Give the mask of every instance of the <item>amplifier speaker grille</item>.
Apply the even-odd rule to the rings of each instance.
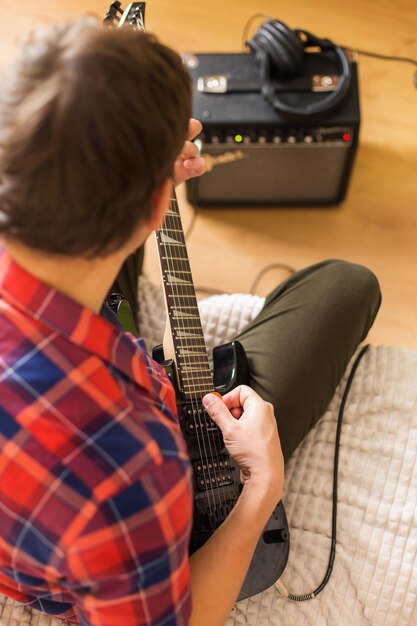
[[[288,145],[252,145],[232,150],[228,144],[202,149],[209,166],[214,168],[198,180],[190,181],[189,190],[190,199],[199,199],[199,204],[277,204],[277,198],[280,204],[321,203],[331,203],[340,196],[343,174],[350,151],[350,147],[345,145],[325,144],[307,145],[302,144]]]

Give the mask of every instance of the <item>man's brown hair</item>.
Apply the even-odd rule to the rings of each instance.
[[[9,70],[7,79],[2,82],[0,100],[0,233],[33,248],[54,254],[91,257],[111,253],[128,240],[136,226],[149,215],[152,193],[161,182],[173,173],[174,162],[186,137],[191,105],[190,81],[178,55],[151,36],[127,28],[105,29],[93,18],[84,18],[71,24],[35,34],[25,47],[20,58]]]

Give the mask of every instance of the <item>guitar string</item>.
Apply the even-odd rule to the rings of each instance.
[[[175,190],[173,187],[172,192],[172,197],[170,203],[170,208],[176,216],[181,225],[181,218],[178,205],[177,199],[175,194]],[[191,405],[194,412],[194,404],[197,403],[197,410],[195,415],[198,415],[200,429],[203,439],[204,450],[205,450],[204,435],[201,423],[200,413],[198,412],[198,408],[201,403],[201,398],[192,399],[192,393],[191,396]],[[137,15],[135,20],[136,24],[136,28],[144,32],[145,30],[145,22],[144,15],[140,9],[140,20]],[[204,467],[204,463],[202,457],[201,450],[200,437],[197,432],[197,439],[200,456],[202,464],[203,477],[206,481]],[[216,492],[216,487],[212,490],[209,488],[207,493],[209,505],[209,509],[211,513],[210,491]],[[210,434],[208,431],[211,456],[214,463],[214,456],[211,450]],[[166,253],[168,264],[173,255],[167,254]],[[197,300],[195,294],[195,290],[193,288],[194,294],[194,301],[196,306]],[[167,224],[167,214],[162,222]],[[184,248],[186,251],[185,238],[183,234],[184,242]],[[159,242],[157,237],[158,244],[162,243],[161,241],[161,237],[159,237]],[[207,459],[207,469],[209,469],[209,463]],[[172,294],[174,290],[174,286],[172,284]],[[211,482],[210,470],[209,472],[209,479]],[[200,317],[198,313],[198,318],[200,321]],[[178,318],[181,319],[181,314]],[[202,331],[200,336],[203,336]],[[177,289],[177,296],[178,294],[178,287]],[[190,364],[191,366],[191,357],[190,359]],[[190,371],[190,373],[192,369],[190,366]],[[214,437],[213,439],[213,446],[214,444]],[[215,496],[213,499],[215,503]],[[163,248],[166,249],[164,244]],[[176,347],[174,344],[174,350]],[[207,452],[205,457],[207,458]],[[188,260],[188,254],[187,257]],[[201,321],[200,324],[201,327]]]
[[[172,188],[172,195],[174,202],[171,198],[170,204],[170,208],[174,214],[178,214],[178,218],[180,221],[179,211],[174,188]],[[136,25],[139,30],[145,31],[144,15],[140,10],[140,21],[136,16]],[[201,422],[200,415],[197,410],[198,419],[199,419],[200,428],[203,438],[203,444],[205,449],[203,430],[201,426]],[[200,437],[197,432],[197,439],[200,456],[202,459]],[[208,498],[209,508],[211,513],[210,490],[209,490]],[[202,461],[203,477],[206,482],[204,467],[204,463]],[[176,255],[166,254],[169,266],[169,259]],[[163,223],[167,222],[167,216],[164,217]],[[172,293],[174,296],[174,287],[172,284]],[[176,211],[172,208],[175,201],[175,205]],[[192,401],[192,408],[194,411],[194,404]],[[185,238],[184,240],[184,249],[185,247]],[[166,251],[166,247],[164,244],[164,248]],[[209,464],[207,462],[207,469]],[[177,295],[178,293],[178,287],[177,289]],[[161,241],[161,238],[158,239]],[[209,476],[210,478],[210,471]],[[207,453],[206,456],[207,459]]]
[[[191,403],[192,413],[191,422],[197,425],[197,418],[200,428],[195,428],[195,432],[200,456],[202,463],[203,479],[206,485],[208,480],[211,484],[211,472],[208,471],[208,479],[204,465],[203,460],[207,455],[204,438],[201,418],[198,412],[198,408],[191,397]],[[175,269],[173,265],[176,262],[172,259],[177,255],[173,251],[168,238],[163,244],[166,256],[167,266],[173,277],[175,276]],[[167,287],[169,284],[173,302],[173,306],[169,303],[169,308],[171,308],[172,315],[174,315],[173,311],[174,307],[180,309],[179,295],[179,286],[174,282],[168,283],[168,276],[166,276]],[[173,190],[170,202],[170,210],[176,218],[177,214],[175,203],[175,196]],[[184,322],[179,314],[177,324],[177,328],[182,330],[185,338],[187,334]],[[212,501],[215,505],[215,498],[210,494],[210,490],[207,495],[210,513],[212,514]],[[167,214],[164,219],[161,229],[169,230],[168,220],[173,216]],[[182,351],[181,357],[186,364],[186,348],[179,347],[179,342],[177,342],[178,350]],[[181,371],[177,374],[181,381],[182,378]],[[181,247],[185,247],[182,242],[177,242]],[[180,257],[180,247],[176,251]],[[169,237],[168,232],[165,236]],[[202,452],[203,447],[205,455]],[[198,474],[196,480],[198,483]]]
[[[193,292],[195,309],[197,312],[197,319],[201,337],[203,341],[203,347],[201,351],[207,365],[207,371],[210,381],[210,391],[214,390],[213,381],[208,360],[207,349],[205,345],[204,336],[197,304],[197,300],[192,279],[190,287]],[[220,506],[227,503],[226,486],[222,480],[222,475],[216,477],[216,471],[213,464],[214,477],[213,481],[214,486],[214,495],[219,497]],[[214,464],[216,462],[219,434],[208,430],[207,435],[210,451],[210,458]],[[174,193],[175,208],[178,215],[177,218],[179,222],[179,229],[184,241],[184,248],[186,255],[186,260],[188,264],[188,271],[190,271],[190,277],[192,277],[191,268],[188,257],[184,232],[182,227],[181,216],[179,209],[178,202]],[[197,391],[193,390],[196,395],[195,402],[201,405],[201,393],[197,395]],[[210,471],[210,464],[208,460],[208,468]],[[209,417],[209,423],[211,422]],[[219,469],[221,469],[219,464]]]
[[[197,440],[201,462],[202,464],[203,480],[206,485],[211,483],[211,473],[207,464],[204,470],[204,455],[207,459],[207,454],[201,418],[200,414],[198,412],[198,403],[197,406],[191,395],[192,422],[193,421],[196,426],[195,433]],[[172,220],[174,222],[174,226],[178,226],[179,214],[177,217],[177,210],[179,208],[174,205],[174,196],[171,200],[171,204],[170,208],[174,216],[167,216],[166,225],[168,230],[169,226],[168,220]],[[174,305],[177,305],[174,291],[176,286],[177,300],[180,298],[179,289],[179,284],[174,282],[175,283],[171,283]],[[181,326],[186,338],[187,330],[184,319],[179,314],[177,324],[179,329]],[[181,356],[183,365],[185,365],[188,361],[191,366],[191,357],[187,360],[186,355],[187,348],[181,348],[182,352]],[[171,253],[167,256],[168,265],[175,266],[176,264],[174,259],[176,255]],[[211,505],[213,500],[215,505],[215,497],[209,492],[207,495],[210,513],[212,513]],[[183,371],[180,368],[178,375],[181,379],[181,381],[184,385]],[[177,268],[172,266],[173,274],[175,277]],[[178,256],[181,256],[181,250],[178,248],[176,252]],[[185,248],[185,246],[182,242],[178,242],[180,246]],[[194,346],[191,341],[187,342],[197,349],[198,346]],[[201,480],[200,479],[197,473],[196,481]],[[207,469],[209,478],[207,479],[206,471]],[[170,230],[181,230],[179,229],[171,228]],[[202,453],[202,446],[204,449],[205,454]],[[181,307],[177,307],[179,312]]]
[[[208,361],[207,350],[205,344],[204,337],[201,325],[201,321],[198,309],[195,291],[191,279],[190,288],[193,292],[194,299],[194,303],[197,313],[197,319],[203,344],[202,352],[207,364],[207,371],[210,378],[210,391],[214,390],[211,372]],[[220,474],[220,481],[217,485],[216,472],[214,475],[214,480],[211,476],[209,461],[207,459],[207,465],[209,472],[209,476],[215,486],[213,493],[214,499],[219,496],[220,507],[227,502],[227,497],[225,487]],[[215,432],[208,431],[206,436],[208,440],[210,451],[210,459],[214,463],[218,446],[219,434]],[[188,264],[188,268],[191,278],[191,269],[188,257],[185,239],[182,226],[178,202],[174,192],[173,199],[175,206],[176,218],[179,223],[179,231],[182,236],[186,258],[185,260]],[[197,395],[194,399],[197,406],[201,404],[202,393],[197,394],[196,385],[194,385],[194,393]],[[190,392],[192,395],[193,391],[191,388]],[[215,472],[214,464],[212,470]],[[205,420],[203,412],[203,419]]]
[[[138,30],[145,31],[144,16],[140,10],[140,21],[136,15],[136,26]],[[181,222],[181,218],[179,213],[179,209],[175,193],[175,189],[173,187],[172,193],[176,211],[173,209],[173,213],[177,215],[180,222]],[[202,460],[203,478],[205,480],[204,464],[201,453],[201,446],[199,436],[197,432],[197,439],[200,456]],[[209,504],[209,510],[211,511],[210,495],[210,491],[214,492],[214,497],[213,499],[215,503],[215,498],[216,486],[211,490],[209,487],[207,496]],[[194,408],[194,403],[197,403],[197,409],[199,404],[201,404],[201,397],[196,397],[194,402],[192,400],[192,408]],[[197,414],[199,420],[200,428],[203,438],[203,445],[204,443],[204,436],[203,431],[201,426],[201,422],[200,415],[197,410],[196,416]],[[225,506],[227,501],[225,493],[223,493],[223,499]],[[197,304],[195,292],[193,288],[194,294],[194,299],[195,305]],[[221,479],[220,480],[221,488],[221,492],[225,492],[224,491]],[[208,432],[208,437],[211,450],[210,432]],[[213,434],[213,445],[216,450],[215,439]],[[171,199],[170,206],[171,211],[172,209],[173,201]],[[214,463],[214,456],[211,451],[211,453],[211,457]],[[163,223],[167,220],[167,216],[165,216]],[[184,237],[184,247],[186,251],[185,239]],[[207,469],[209,469],[209,464],[207,459]],[[197,308],[198,318],[200,321],[200,317]],[[169,255],[166,255],[169,262],[168,257],[173,258]],[[162,243],[160,237],[158,243]],[[205,351],[206,357],[208,353]],[[210,477],[210,471],[209,473],[209,479]],[[191,373],[192,368],[190,368]],[[221,498],[220,503],[221,505]],[[165,244],[164,247],[165,250]],[[178,288],[177,291],[178,294]],[[201,320],[200,323],[201,326]],[[191,366],[191,360],[190,363]],[[204,417],[204,411],[203,414]]]
[[[193,292],[192,295],[194,302],[194,306],[197,313],[197,320],[200,332],[200,337],[203,342],[203,347],[198,347],[207,364],[207,371],[210,381],[210,387],[209,391],[213,391],[213,384],[202,328],[196,298],[195,292],[193,288],[192,279],[188,288]],[[222,480],[218,484],[216,474],[212,478],[209,460],[207,458],[207,465],[210,479],[216,487],[213,492],[213,496],[214,500],[218,499],[220,504],[226,503],[227,499],[224,486]],[[216,441],[220,436],[215,432],[207,431],[203,441],[207,439],[210,450],[210,460],[215,463]],[[182,236],[186,258],[181,260],[186,262],[191,275],[191,270],[187,253],[185,239],[181,222],[181,217],[177,200],[175,199],[176,218],[178,221],[179,231]],[[194,407],[196,404],[198,409],[201,405],[201,399],[202,395],[201,391],[197,392],[198,385],[188,383],[190,389],[192,404]],[[178,267],[176,267],[176,271],[180,271]],[[194,399],[192,396],[193,392],[195,395]],[[214,465],[212,468],[215,473]],[[201,420],[199,416],[200,425]],[[179,264],[175,263],[176,266]]]
[[[191,381],[187,381],[188,391],[190,396],[191,406],[198,422],[203,444],[206,461],[206,468],[209,476],[208,483],[205,474],[203,476],[205,483],[209,485],[207,496],[209,501],[212,499],[215,504],[217,495],[216,490],[209,489],[213,482],[213,478],[211,472],[209,459],[206,447],[206,438],[203,425],[204,421],[204,417],[198,412],[201,405],[201,401],[202,391],[197,395],[196,390],[199,384],[193,384],[192,375],[192,363],[191,356],[187,359],[186,352],[183,356],[184,360],[184,365],[190,365],[189,369]],[[172,218],[174,225],[179,226],[178,231],[181,236],[182,232],[181,218],[178,205],[174,192],[171,204],[171,209],[174,214]],[[186,257],[180,260],[188,265],[188,271],[190,271],[189,261],[186,249],[185,240],[182,234],[183,241],[181,241],[181,245]],[[195,341],[197,345],[192,344],[193,347],[201,353],[202,349],[197,342],[198,338],[194,338],[190,341]],[[210,450],[210,458],[214,457],[211,445],[210,433],[207,433]],[[188,330],[185,318],[179,317],[182,322],[182,327],[186,332]],[[178,261],[173,260],[174,272],[179,272]],[[204,458],[200,450],[200,455],[204,470]],[[194,306],[196,306],[195,291],[192,295],[194,302]],[[192,283],[186,286],[192,291]],[[178,297],[181,298],[179,295],[179,285],[177,291]],[[200,339],[203,338],[200,324],[201,334]],[[205,350],[205,356],[207,359],[207,354]],[[176,255],[171,255],[171,258]],[[199,314],[197,320],[199,321]],[[194,391],[195,397],[193,396]]]
[[[220,474],[220,486],[221,494],[217,493],[216,483],[214,483],[213,494],[213,501],[216,502],[216,495],[220,496],[220,506],[223,501],[226,506],[227,498]],[[172,187],[172,194],[174,201],[170,203],[170,208],[176,216],[181,225],[182,231],[181,217],[174,187]],[[197,412],[200,428],[200,432],[202,433],[204,449],[205,450],[204,436],[200,414],[198,411],[199,406],[202,406],[200,393],[198,399],[197,396],[191,404],[193,411],[196,403]],[[213,464],[215,457],[213,453],[211,443],[211,436],[213,439],[213,447],[216,451],[215,436],[207,432],[210,449],[210,453]],[[197,432],[197,439],[201,462],[202,464],[203,478],[206,482],[204,466],[204,459],[202,458],[201,449],[200,437]],[[200,335],[204,338],[201,327],[201,322],[198,310],[196,296],[194,288],[193,287],[194,303],[196,309],[201,330]],[[137,27],[142,30],[145,31],[144,18],[142,12],[140,12],[141,21],[136,20]],[[207,461],[206,466],[208,470],[209,480],[211,481],[210,463],[205,453]],[[211,489],[209,487],[207,496],[210,512],[211,510],[210,493]],[[184,234],[182,234],[185,252],[187,253]],[[205,357],[207,360],[207,352],[204,343],[204,349]],[[211,382],[210,387],[214,389],[210,374]],[[205,423],[205,415],[203,411],[202,415]],[[186,253],[189,268],[190,270],[188,255]],[[211,372],[209,366],[207,371]],[[191,356],[189,360],[191,366]],[[219,439],[219,433],[216,438]],[[190,367],[190,372],[193,370]]]

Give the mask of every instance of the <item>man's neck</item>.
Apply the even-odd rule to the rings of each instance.
[[[4,244],[6,250],[15,261],[28,272],[58,291],[63,293],[82,305],[98,313],[109,290],[126,256],[123,252],[118,252],[106,257],[89,260],[81,258],[62,257],[57,255],[49,255],[31,249],[20,244],[9,241]]]

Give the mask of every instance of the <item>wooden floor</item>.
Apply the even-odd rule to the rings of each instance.
[[[409,65],[360,57],[359,64],[362,122],[359,151],[347,200],[339,208],[295,209],[250,209],[200,210],[188,245],[196,284],[228,291],[248,291],[259,270],[268,264],[282,262],[299,268],[326,258],[342,258],[368,265],[380,279],[383,295],[383,306],[369,338],[373,343],[417,348],[417,90],[413,83],[415,67]],[[148,0],[146,21],[147,28],[178,51],[201,52],[240,51],[243,28],[248,18],[259,10],[280,19],[293,28],[302,28],[345,45],[387,54],[417,57],[417,13],[414,0],[346,0],[336,5],[332,0],[273,1],[215,0],[205,3],[194,0]],[[89,11],[102,17],[108,4],[101,0],[19,0],[0,0],[3,18],[0,25],[0,66],[5,65],[28,30],[36,24],[74,17]],[[258,293],[264,294],[286,275],[277,270],[266,275],[259,286]],[[146,272],[157,280],[159,276],[152,242],[148,250]],[[186,229],[192,217],[192,210],[183,199],[183,221]]]

